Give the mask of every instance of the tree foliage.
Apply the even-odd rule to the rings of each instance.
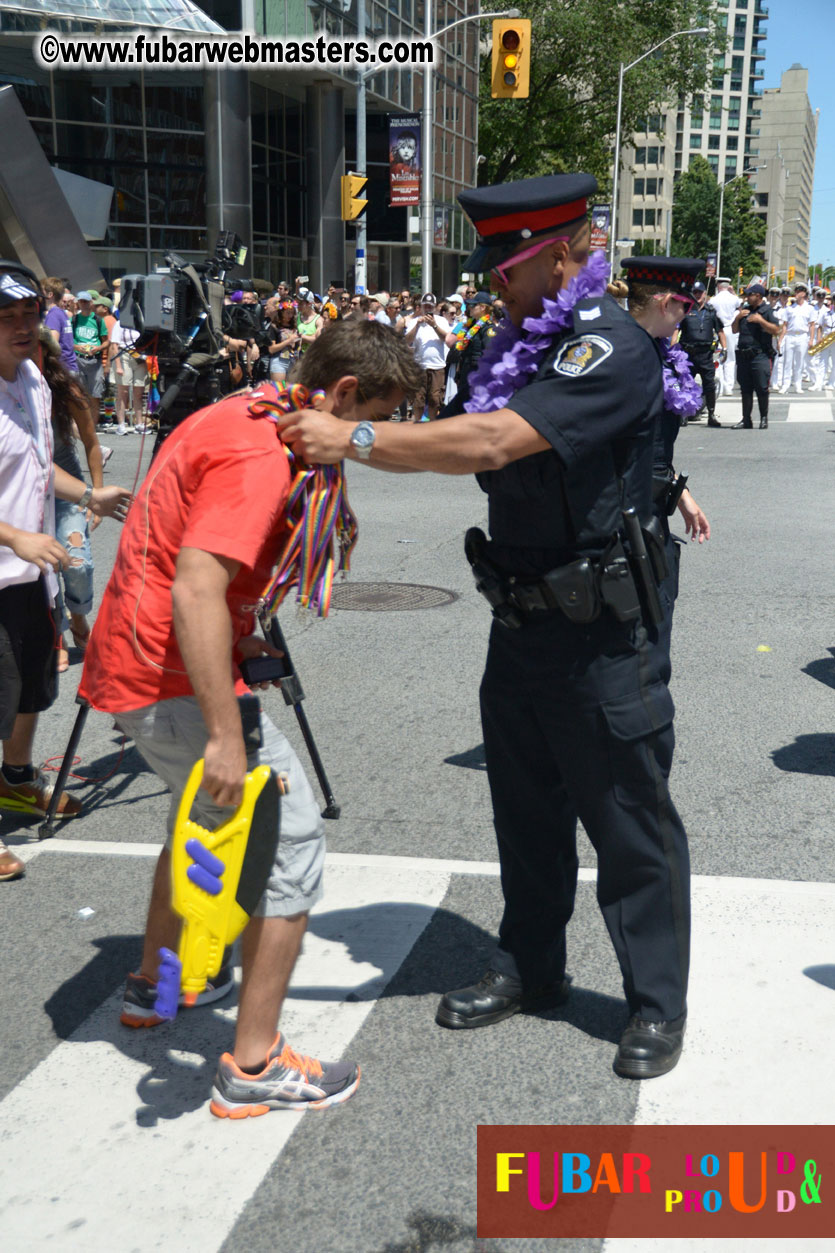
[[[689,169],[680,176],[675,187],[672,220],[672,251],[674,255],[700,257],[716,252],[719,228],[720,188],[711,166],[704,157],[695,156]],[[746,178],[740,176],[725,187],[720,268],[735,279],[741,266],[746,280],[765,271],[763,251],[766,234],[764,219],[753,211],[751,190]]]
[[[616,124],[619,63],[628,64],[678,30],[709,26],[710,35],[678,38],[625,74],[621,132],[622,137],[643,126],[648,112],[657,111],[663,103],[705,89],[713,56],[726,50],[727,35],[704,0],[543,0],[516,0],[517,9],[532,20],[531,87],[528,100],[491,100],[491,51],[484,56],[480,78],[479,153],[486,158],[478,172],[482,185],[555,172],[582,170],[597,176],[603,195],[610,186]]]

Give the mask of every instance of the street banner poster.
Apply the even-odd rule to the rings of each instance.
[[[716,275],[716,270],[717,254],[713,253],[708,253],[706,259],[705,275],[707,279],[714,278]]]
[[[608,245],[611,220],[611,206],[607,204],[593,206],[592,211],[590,248],[595,249],[606,249]]]
[[[434,231],[433,238],[435,247],[446,247],[448,240],[449,218],[449,208],[444,206],[440,207],[436,206],[434,210]]]
[[[420,205],[421,162],[420,121],[419,116],[389,115],[390,198],[390,206]]]

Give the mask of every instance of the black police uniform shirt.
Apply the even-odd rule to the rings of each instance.
[[[694,310],[681,320],[680,345],[693,356],[700,355],[706,356],[712,353],[714,339],[723,329],[723,324],[714,308],[706,304],[700,309]]]
[[[749,317],[745,317],[740,321],[737,351],[752,355],[762,353],[770,357],[776,356],[775,339],[766,329],[758,324],[749,324]],[[763,301],[755,312],[774,325],[779,326],[778,321],[771,307]]]
[[[651,518],[653,434],[663,408],[661,361],[655,341],[611,296],[603,296],[579,301],[573,311],[573,328],[553,343],[533,380],[516,392],[506,405],[525,419],[551,444],[551,448],[476,476],[489,497],[490,558],[507,573],[533,578],[580,555],[598,556],[622,525],[621,509],[634,505],[642,521]]]

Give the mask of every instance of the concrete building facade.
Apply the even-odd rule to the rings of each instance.
[[[759,151],[759,163],[765,166],[751,181],[758,205],[768,228],[766,253],[769,269],[785,281],[790,266],[794,267],[796,278],[806,277],[808,273],[813,184],[819,111],[813,111],[808,98],[809,70],[796,63],[782,73],[780,87],[764,91],[756,141]]]

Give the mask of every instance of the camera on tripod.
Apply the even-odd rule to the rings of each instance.
[[[126,274],[121,282],[120,323],[124,328],[138,332],[134,350],[156,356],[159,367],[158,387],[162,398],[158,413],[162,438],[194,410],[214,402],[234,388],[223,350],[225,281],[229,271],[245,262],[246,251],[238,234],[222,231],[218,236],[214,256],[199,263],[186,262],[174,252],[165,253],[166,264],[150,275]]]

